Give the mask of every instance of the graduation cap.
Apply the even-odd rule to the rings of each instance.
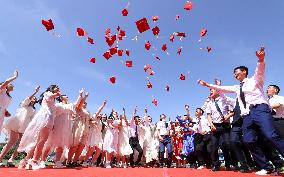
[[[90,62],[93,63],[97,62],[96,61],[96,59],[94,58],[90,58]]]
[[[42,23],[45,27],[47,31],[53,30],[54,29],[54,25],[51,19],[47,20],[42,20]]]
[[[133,66],[133,62],[131,60],[127,60],[125,64],[126,64],[126,67],[132,67]]]
[[[137,21],[136,20],[136,25],[139,32],[140,33],[142,33],[150,29],[150,27],[148,23],[146,18],[143,18],[141,19]]]
[[[111,76],[110,79],[109,79],[112,84],[115,84],[116,80],[116,77],[115,76]]]
[[[87,32],[82,28],[78,27],[77,30],[77,35],[79,36],[83,36],[87,35]]]
[[[87,40],[90,44],[94,44],[94,42],[92,38],[88,37]]]

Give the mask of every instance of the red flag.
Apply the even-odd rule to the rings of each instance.
[[[47,31],[52,30],[54,29],[54,25],[51,19],[47,20],[42,20],[42,23],[45,27]]]

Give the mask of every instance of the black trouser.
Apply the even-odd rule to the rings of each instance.
[[[248,166],[253,166],[254,162],[249,151],[245,145],[244,144],[242,140],[242,131],[241,127],[237,126],[233,126],[231,129],[230,134],[230,143],[231,149],[238,161],[240,162],[241,168],[248,168]]]
[[[274,118],[274,124],[275,128],[281,139],[284,139],[284,118],[278,119],[280,118]]]
[[[224,142],[223,146],[221,146],[223,148],[221,148],[224,155],[225,165],[227,167],[229,167],[231,165],[230,148],[230,123],[214,123],[215,128],[216,126],[216,130],[214,133],[213,131],[213,135],[216,139],[214,146],[216,159],[217,158],[219,158],[218,149],[220,147],[220,140],[222,139]]]
[[[139,143],[139,141],[138,137],[130,137],[129,139],[129,143],[133,151],[133,152],[130,156],[130,164],[133,165],[134,165],[134,160],[133,162],[134,156],[134,150],[137,150],[139,154],[138,157],[138,158],[135,164],[138,164],[141,160],[143,153],[143,151]]]
[[[212,163],[213,166],[219,166],[219,164],[218,155],[216,158],[216,151],[218,151],[218,147],[217,150],[215,145],[216,143],[216,139],[212,134],[200,135],[199,133],[198,138],[198,139],[199,140],[195,141],[195,145],[196,149],[195,150],[198,161],[200,166],[206,164],[207,160],[206,155],[208,154],[203,151],[207,151],[209,153]]]

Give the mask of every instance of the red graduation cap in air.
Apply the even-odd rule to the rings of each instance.
[[[181,74],[180,75],[180,80],[185,80],[185,75]]]
[[[117,51],[117,55],[120,56],[124,55],[123,54],[123,50],[122,49],[118,49]]]
[[[173,34],[175,33],[171,34],[170,39],[171,42],[174,42],[175,35]]]
[[[200,32],[200,37],[204,37],[207,33],[207,29],[206,28],[202,28]]]
[[[77,30],[77,35],[79,36],[83,36],[87,35],[87,32],[82,28],[78,27]]]
[[[152,19],[155,23],[158,19],[159,21],[159,17],[157,16],[152,16]]]
[[[136,20],[136,25],[139,32],[140,33],[142,33],[150,29],[150,27],[148,23],[146,18],[143,18],[141,19],[137,21]]]
[[[127,49],[126,48],[125,52],[128,57],[130,55],[130,51]]]
[[[158,104],[158,100],[154,98],[153,98],[152,102],[156,107]]]
[[[109,52],[110,52],[111,55],[113,55],[117,53],[118,47],[117,46],[115,47],[110,48]]]
[[[151,44],[148,40],[145,44],[146,51],[147,49],[148,51],[151,47]]]
[[[111,58],[112,54],[111,56],[110,51],[106,51],[103,55],[107,60]]]
[[[109,79],[112,84],[115,84],[116,80],[116,77],[115,76],[111,76],[110,79]]]
[[[167,92],[171,91],[170,90],[170,86],[168,84],[165,89],[166,89]]]
[[[53,30],[54,29],[54,25],[51,19],[47,20],[42,20],[42,23],[45,27],[47,31]]]
[[[167,51],[167,45],[165,44],[163,44],[162,49],[163,51]]]
[[[121,13],[122,13],[123,16],[127,16],[128,14],[128,9],[126,8],[124,8]]]
[[[207,51],[209,52],[213,49],[211,47],[207,46]]]
[[[193,5],[192,2],[188,1],[187,0],[184,6],[184,9],[189,11],[190,10],[191,10]]]
[[[132,67],[133,66],[133,62],[131,60],[127,60],[125,64],[127,68],[128,67]]]
[[[158,26],[155,26],[152,30],[153,34],[156,36],[159,34],[160,30]]]
[[[152,68],[153,67],[149,64],[146,64],[144,67],[144,69],[145,73],[147,70],[151,70]]]
[[[94,58],[90,58],[90,62],[93,63],[97,62],[96,61],[96,59]]]
[[[105,39],[106,37],[106,43],[111,47],[114,43],[116,40],[116,35],[114,35],[107,37],[106,35]]]
[[[176,36],[182,37],[186,37],[186,33],[182,32],[176,32]]]
[[[94,44],[94,42],[92,38],[88,37],[87,40],[90,44]]]
[[[153,88],[153,86],[151,82],[149,81],[147,85],[147,88]]]
[[[155,72],[152,70],[147,73],[150,75],[154,75]]]
[[[179,20],[180,16],[181,15],[176,15],[175,20]]]
[[[180,55],[182,51],[182,47],[180,47],[179,49],[178,47],[177,54]]]

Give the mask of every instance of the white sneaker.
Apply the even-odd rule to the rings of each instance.
[[[38,164],[39,168],[44,169],[42,168],[46,168],[45,162],[44,161],[40,161],[39,166]]]
[[[111,168],[111,166],[109,165],[107,165],[106,168]]]
[[[29,159],[27,162],[27,163],[25,167],[26,170],[32,170],[32,164],[31,166],[32,162],[32,159]]]
[[[268,171],[264,169],[261,170],[256,172],[255,174],[258,175],[267,175],[268,173]]]
[[[203,165],[201,166],[200,166],[196,169],[200,170],[205,168]]]
[[[60,161],[56,161],[58,162],[55,162],[55,164],[53,168],[60,169],[64,167]]]
[[[89,166],[90,165],[86,162],[83,162],[82,167],[86,167],[85,168]]]
[[[39,165],[36,163],[32,161],[30,164],[31,165],[31,169],[34,170],[39,170],[40,169],[40,165]]]
[[[127,164],[125,162],[123,165],[123,168],[127,168]]]

